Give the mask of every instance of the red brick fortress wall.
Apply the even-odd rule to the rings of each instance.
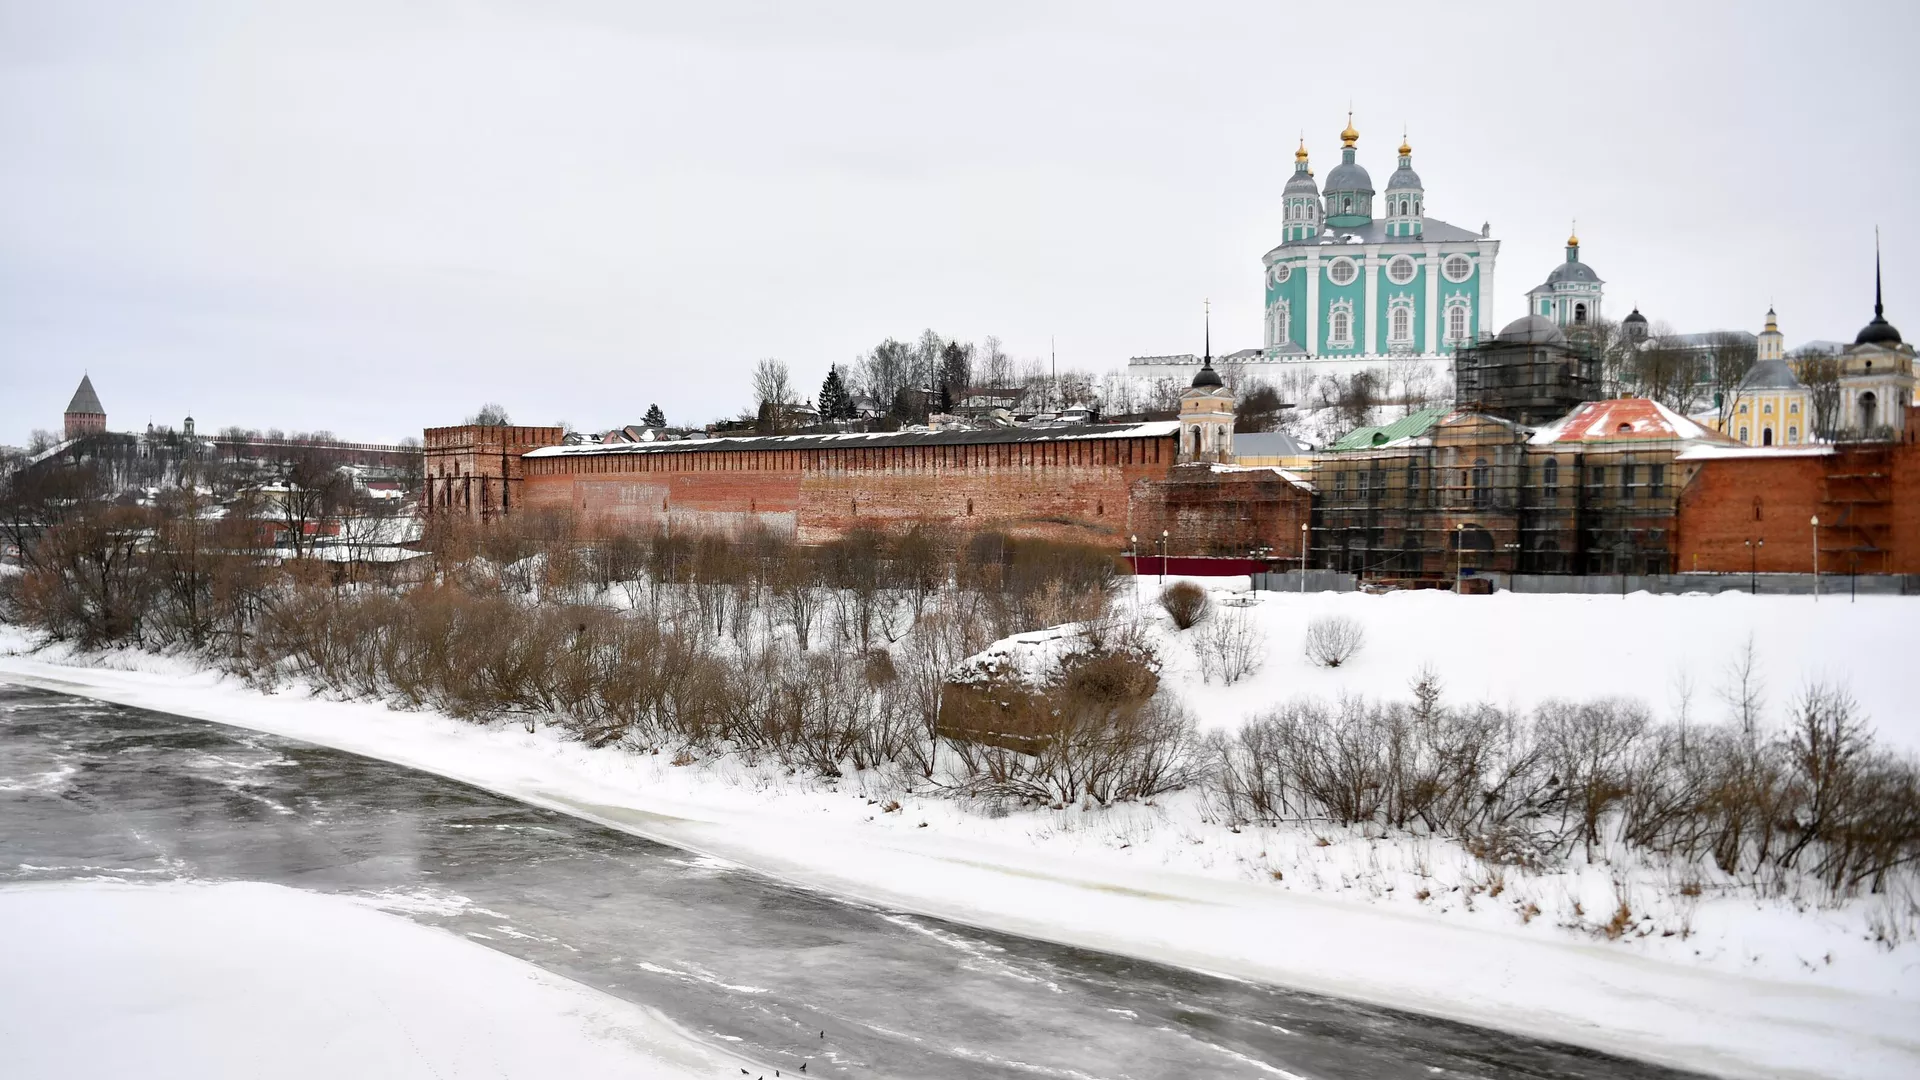
[[[1810,573],[1813,569],[1814,517],[1818,516],[1821,573],[1920,573],[1920,443],[1915,442],[1918,407],[1911,411],[1902,442],[1841,444],[1824,453],[1759,453],[1702,460],[1679,499],[1676,571]]]
[[[726,439],[684,448],[569,453],[526,458],[525,509],[571,512],[583,520],[634,526],[736,531],[755,521],[810,544],[830,540],[860,526],[896,531],[921,522],[1099,543],[1121,549],[1130,530],[1136,490],[1145,482],[1164,478],[1174,463],[1175,439],[1170,434],[951,444],[860,444],[728,448]]]
[[[422,494],[422,509],[429,514],[454,514],[486,518],[516,509],[524,476],[524,454],[538,447],[559,445],[565,433],[558,427],[460,425],[425,429],[423,435],[426,482]]]
[[[1145,481],[1136,486],[1133,498],[1134,528],[1142,555],[1160,555],[1163,530],[1167,556],[1243,557],[1256,554],[1279,561],[1300,559],[1300,525],[1309,521],[1312,508],[1312,489],[1283,475],[1278,469],[1194,464],[1176,466],[1165,479]]]

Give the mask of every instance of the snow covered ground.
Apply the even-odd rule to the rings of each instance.
[[[282,1078],[637,1077],[675,1080],[736,1075],[740,1062],[691,1039],[648,1011],[454,935],[338,897],[255,883],[138,885],[85,882],[0,888],[0,1072],[15,1080],[141,1077]]]
[[[420,767],[837,892],[1010,931],[1407,1008],[1730,1075],[1883,1077],[1920,1074],[1920,945],[1912,939],[1913,897],[1871,898],[1823,908],[1808,896],[1760,900],[1729,886],[1687,898],[1650,868],[1599,863],[1497,880],[1453,844],[1299,828],[1228,830],[1192,793],[1105,811],[1029,810],[1007,813],[909,793],[881,775],[818,782],[725,758],[676,767],[665,758],[586,749],[551,735],[286,693],[269,698],[178,661],[130,653],[69,661],[52,654],[0,657],[0,677],[283,734]],[[1167,678],[1208,726],[1225,726],[1292,694],[1400,696],[1423,665],[1439,671],[1450,699],[1525,705],[1549,696],[1639,695],[1659,713],[1718,721],[1727,668],[1751,635],[1775,711],[1805,677],[1845,681],[1888,744],[1920,748],[1920,725],[1902,690],[1919,603],[1895,598],[1651,597],[1255,594],[1241,613],[1267,640],[1262,669],[1231,688],[1202,682],[1190,645],[1164,625],[1145,581],[1136,608],[1163,642]],[[1368,638],[1357,658],[1335,671],[1311,667],[1299,655],[1306,620],[1328,610],[1359,618]],[[1625,898],[1638,918],[1624,938],[1608,942],[1597,927]],[[1872,939],[1907,934],[1892,947]]]

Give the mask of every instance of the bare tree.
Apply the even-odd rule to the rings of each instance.
[[[497,403],[489,402],[482,405],[476,414],[469,416],[465,422],[470,425],[487,426],[509,426],[511,421],[505,409]]]
[[[1797,375],[1809,394],[1811,413],[1808,436],[1831,440],[1838,425],[1841,398],[1840,383],[1843,367],[1840,358],[1831,352],[1812,349],[1802,351],[1797,358]]]
[[[308,448],[298,452],[285,467],[280,489],[276,494],[276,519],[283,528],[296,559],[305,557],[312,542],[340,512],[351,492],[351,478],[341,471],[332,454],[320,448]]]
[[[777,433],[783,428],[785,407],[792,403],[794,395],[789,368],[784,362],[773,358],[765,358],[757,362],[752,374],[752,388],[758,415],[763,429],[771,433]]]
[[[1309,622],[1305,643],[1305,652],[1310,661],[1319,666],[1330,668],[1339,667],[1359,651],[1364,642],[1364,632],[1357,620],[1344,616],[1320,616]]]

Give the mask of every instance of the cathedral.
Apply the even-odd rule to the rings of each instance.
[[[1327,175],[1323,189],[1316,180],[1303,139],[1293,171],[1283,190],[1283,241],[1263,257],[1266,283],[1264,361],[1375,360],[1391,357],[1441,358],[1491,332],[1495,261],[1499,245],[1485,225],[1477,233],[1427,216],[1423,183],[1412,167],[1412,147],[1402,140],[1396,166],[1380,193],[1357,157],[1359,135],[1350,118],[1342,139],[1341,161]]]

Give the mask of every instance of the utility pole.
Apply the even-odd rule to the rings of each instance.
[[[1300,526],[1301,540],[1300,593],[1304,595],[1306,588],[1306,576],[1308,567],[1309,535],[1309,523],[1303,521]]]

